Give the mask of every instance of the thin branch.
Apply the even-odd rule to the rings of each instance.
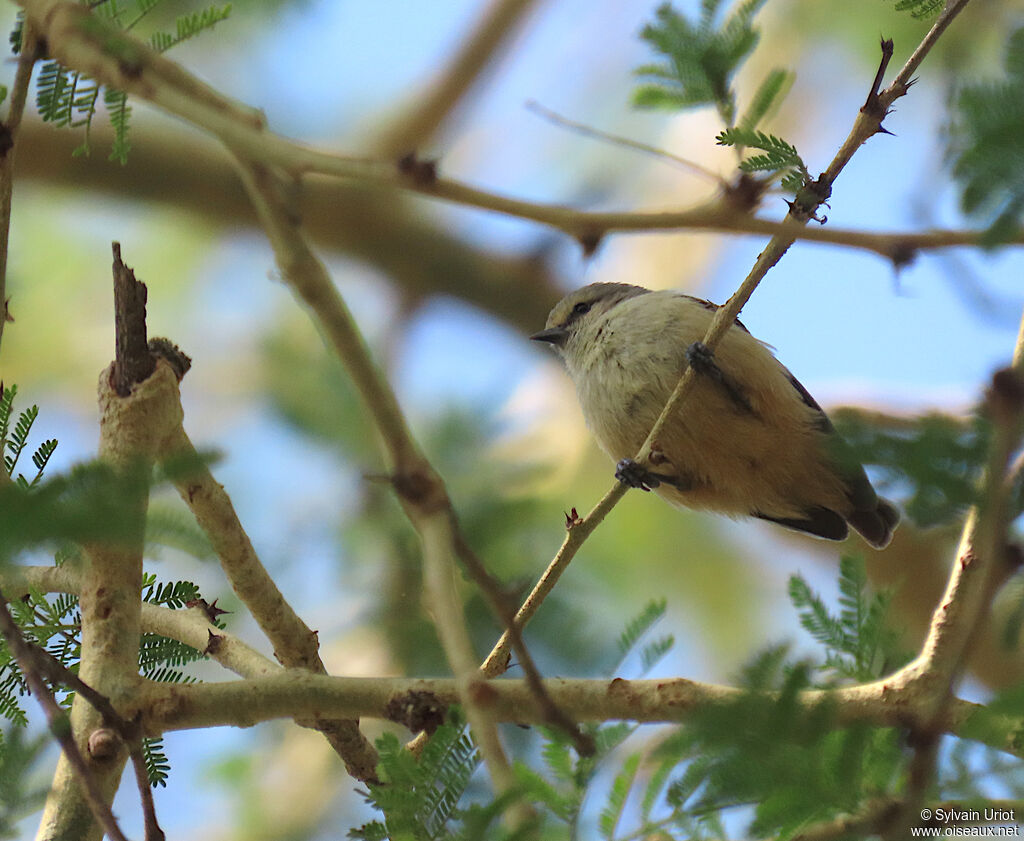
[[[375,365],[357,325],[323,265],[309,247],[294,216],[288,213],[282,181],[263,167],[239,159],[239,169],[273,249],[283,277],[304,302],[348,370],[381,436],[390,478],[403,509],[419,535],[423,549],[425,603],[433,618],[446,656],[460,687],[460,694],[473,734],[498,793],[511,790],[516,784],[487,708],[480,703],[479,675],[465,626],[464,614],[453,586],[457,535],[454,513],[442,480],[416,446],[392,390]],[[521,822],[528,819],[525,806],[516,809],[516,819]]]
[[[33,68],[37,58],[38,45],[33,28],[26,20],[22,25],[21,46],[16,73],[10,92],[7,118],[0,126],[0,341],[7,321],[13,320],[8,309],[8,298],[6,292],[6,283],[14,174],[14,155],[26,102]],[[4,469],[0,464],[0,473]]]
[[[477,659],[466,627],[463,608],[455,587],[456,566],[454,552],[455,538],[450,520],[430,516],[415,524],[423,545],[423,604],[432,618],[444,652],[455,677],[459,701],[463,704],[473,737],[489,773],[497,794],[512,792],[518,784],[498,736],[496,715],[489,701],[490,687],[485,687],[477,668]],[[514,818],[520,825],[532,817],[527,805],[521,803]]]
[[[537,0],[493,0],[472,32],[460,42],[460,47],[448,65],[426,92],[419,92],[409,110],[373,145],[383,151],[386,157],[395,157],[421,148],[434,134],[474,85],[479,84],[482,75],[536,4]]]
[[[212,624],[200,607],[176,610],[144,602],[141,607],[141,628],[143,632],[155,633],[183,643],[201,651],[227,669],[242,677],[258,677],[276,673],[282,669],[281,665],[266,657],[231,633]],[[81,589],[81,574],[66,564],[61,566],[12,566],[0,571],[0,588],[14,598],[26,597],[32,588],[43,592],[57,592],[78,595]]]
[[[791,237],[795,239],[830,243],[870,250],[902,266],[917,250],[980,244],[983,232],[939,231],[905,235],[812,228],[755,218],[722,200],[686,210],[666,212],[585,212],[568,206],[524,201],[485,191],[457,181],[438,177],[432,167],[401,168],[393,163],[335,155],[312,150],[267,131],[260,114],[226,98],[144,44],[112,28],[80,6],[53,0],[18,0],[46,37],[53,54],[67,66],[86,70],[97,80],[152,102],[216,136],[248,159],[280,168],[293,175],[316,174],[403,189],[434,198],[537,222],[576,238],[600,238],[604,233],[688,229]],[[854,130],[822,182],[829,184],[862,141],[878,130],[880,120],[863,114],[863,120]],[[935,27],[901,73],[899,79],[924,58],[936,36]],[[880,94],[881,103],[889,103],[907,90],[895,83]],[[130,52],[134,60],[129,66],[109,51],[120,45]],[[951,18],[944,15],[936,25],[945,28]],[[1024,242],[1024,231],[1011,241]]]
[[[626,493],[627,487],[621,483],[616,483],[584,518],[570,523],[564,541],[556,554],[515,615],[516,628],[522,629],[533,616],[557,582],[585,541]],[[488,677],[495,677],[505,672],[508,667],[512,641],[509,632],[505,631],[481,666],[481,671]]]
[[[894,100],[904,95],[913,81],[914,74],[938,40],[952,22],[966,6],[969,0],[947,0],[945,7],[929,31],[887,89],[880,95],[881,103],[885,108],[889,107]]]
[[[577,725],[553,701],[548,694],[534,660],[524,642],[516,621],[516,616],[508,600],[508,596],[468,545],[462,535],[455,531],[456,551],[463,564],[480,589],[494,614],[505,628],[526,680],[545,716],[547,724],[561,730],[571,738],[579,756],[593,756],[596,750],[595,742],[591,736],[582,732]]]
[[[526,103],[526,109],[552,123],[584,136],[650,155],[662,161],[674,164],[687,171],[711,181],[724,190],[729,186],[727,179],[710,169],[695,161],[675,155],[663,149],[628,138],[610,133],[570,119],[546,107],[533,99]]]
[[[112,812],[107,797],[97,780],[93,769],[80,751],[65,711],[61,709],[36,666],[36,658],[9,611],[6,598],[0,592],[0,631],[19,666],[27,684],[45,713],[50,731],[61,746],[63,756],[72,769],[89,808],[98,823],[109,836],[116,841],[127,841]]]
[[[1021,443],[1024,409],[1024,316],[1020,328],[1010,368],[997,373],[989,390],[986,407],[993,423],[993,435],[985,472],[982,478],[978,504],[971,508],[964,526],[956,558],[946,591],[934,615],[921,654],[906,669],[915,673],[929,686],[934,702],[938,708],[965,664],[965,655],[979,625],[985,616],[988,602],[992,595],[991,582],[1004,560],[1007,542],[1008,512],[1012,486],[1006,479],[1012,456]]]
[[[702,340],[703,344],[713,351],[734,323],[740,312],[766,274],[784,255],[796,238],[791,232],[802,228],[814,217],[816,210],[830,197],[833,183],[860,146],[880,130],[886,111],[873,116],[862,110],[857,115],[850,133],[827,168],[815,182],[805,185],[798,194],[783,225],[784,232],[775,235],[758,256],[754,266],[741,285],[725,304],[719,307]],[[580,522],[574,525],[558,553],[528,597],[521,611],[525,622],[543,599],[582,543],[593,531],[597,524],[625,494],[625,486],[617,482],[594,509]],[[698,373],[688,365],[634,460],[642,464],[649,458],[668,420],[679,411],[696,384]],[[506,668],[508,660],[508,641],[502,638],[484,662],[484,668],[490,673],[499,674]],[[880,66],[884,70],[890,55],[883,43],[883,55]],[[925,41],[933,45],[934,39],[930,32]],[[524,612],[526,603],[534,605],[529,613]],[[877,76],[871,91],[877,89]]]

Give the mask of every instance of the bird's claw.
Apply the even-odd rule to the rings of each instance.
[[[649,491],[659,486],[662,482],[655,474],[645,468],[632,458],[626,458],[619,461],[616,466],[615,476],[617,480],[632,488]]]
[[[754,414],[754,410],[747,396],[739,385],[726,375],[714,359],[714,352],[700,340],[691,344],[686,351],[686,358],[689,365],[702,375],[706,376],[720,385],[739,410],[748,414]]]
[[[688,363],[699,372],[712,375],[718,380],[721,376],[721,372],[714,360],[714,356],[713,351],[706,346],[702,341],[695,341],[686,349],[686,358]]]

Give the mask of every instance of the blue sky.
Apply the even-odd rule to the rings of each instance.
[[[824,404],[858,400],[916,410],[970,407],[993,370],[1009,360],[1024,294],[1020,253],[924,255],[898,275],[879,257],[799,242],[759,289],[741,316],[750,330],[776,348],[781,359]],[[497,191],[536,200],[585,203],[595,193],[606,207],[642,206],[629,184],[662,179],[659,163],[565,133],[525,110],[532,98],[569,116],[655,145],[683,131],[663,117],[631,111],[629,70],[648,56],[635,35],[656,6],[654,2],[554,0],[534,15],[490,78],[436,144],[445,173]],[[468,1],[350,3],[321,1],[295,4],[265,31],[224,24],[217,50],[200,41],[175,55],[216,86],[267,112],[272,127],[316,144],[354,150],[389,110],[395,112],[450,52],[482,5]],[[319,527],[311,519],[294,523],[295,489],[279,479],[290,470],[303,476],[303,491],[327,510],[352,489],[321,451],[284,431],[257,408],[248,416],[186,391],[194,438],[214,440],[224,431],[223,482],[237,489],[236,502],[257,543],[309,611],[323,610],[326,596],[307,571],[285,570],[286,549],[300,544],[309,563],[327,571],[333,559],[318,556]],[[836,185],[828,212],[829,225],[876,230],[908,230],[936,225],[963,226],[935,143],[943,128],[945,80],[932,76],[926,63],[919,82],[887,123],[897,137],[877,136],[862,149]],[[413,417],[447,401],[498,407],[554,360],[507,326],[461,303],[438,299],[424,307],[401,342],[395,366],[397,389]],[[201,301],[194,324],[181,326],[225,365],[244,352],[251,324],[269,324],[291,299],[279,284],[268,281],[269,251],[249,234],[228,236],[208,248],[199,261]],[[651,280],[725,300],[750,267],[763,241],[753,238],[684,234],[610,238],[595,257],[585,261],[571,243],[559,254],[568,288],[627,264],[629,250],[671,236],[681,250],[711,247],[714,255],[700,265],[700,282],[681,268]],[[822,170],[850,127],[874,69],[839,48],[800,56],[797,94],[829,86],[819,110],[789,132],[813,170]],[[162,820],[172,836],[229,821],[216,789],[208,789],[189,769],[218,744],[242,750],[250,735],[218,730],[197,741],[177,735],[168,741],[183,769],[158,796]],[[425,202],[425,212],[440,214],[468,237],[509,253],[552,237],[532,224]],[[62,442],[58,465],[90,456],[95,438],[94,417],[67,412],[54,400],[49,418]],[[374,289],[372,273],[337,262],[346,275],[356,311],[374,317],[390,307],[388,296]],[[144,222],[123,207],[99,222],[107,239]],[[994,300],[990,313],[966,303],[974,283]],[[762,527],[739,526],[736,539],[753,544],[762,541]],[[780,219],[785,207],[774,199],[763,214]],[[268,454],[254,466],[244,455],[255,448]],[[706,121],[696,119],[691,134],[709,133]],[[647,277],[628,275],[619,279],[645,284]],[[775,19],[769,2],[765,27]]]

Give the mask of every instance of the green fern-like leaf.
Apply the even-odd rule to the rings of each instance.
[[[629,796],[633,790],[636,780],[641,758],[640,754],[632,754],[625,762],[613,781],[607,804],[599,818],[599,826],[602,836],[611,841],[615,836]]]
[[[897,0],[894,7],[898,11],[908,11],[912,17],[919,19],[924,19],[937,15],[945,5],[946,0]]]
[[[17,386],[14,384],[4,387],[0,391],[0,452],[4,449],[9,434],[10,420],[12,416],[14,400],[17,394]]]
[[[213,558],[215,554],[207,536],[185,509],[155,501],[147,512],[146,531],[146,550],[149,557],[159,558],[163,549],[177,550],[200,560],[207,560]],[[183,599],[187,601],[196,597],[197,593]],[[176,607],[181,605],[170,605]]]
[[[159,786],[166,787],[170,771],[170,763],[165,751],[162,738],[144,738],[142,744],[143,753],[150,786],[155,788]]]
[[[40,444],[32,456],[32,461],[37,470],[37,474],[30,484],[36,485],[41,478],[46,466],[56,449],[58,442],[56,439],[49,439]]]
[[[1024,27],[1010,35],[1005,58],[1006,75],[1003,80],[968,86],[962,89],[956,101],[956,114],[950,134],[949,154],[953,162],[953,173],[960,187],[961,206],[965,212],[989,223],[988,242],[993,245],[1015,234],[1024,216]]]
[[[67,125],[71,122],[72,73],[55,61],[44,63],[37,76],[36,105],[42,119],[47,122],[52,122],[59,128]]]
[[[390,838],[410,838],[419,841],[433,841],[447,836],[449,822],[456,812],[457,806],[479,761],[479,757],[464,725],[456,721],[440,726],[431,737],[419,758],[415,758],[404,748],[393,734],[386,734],[377,740],[379,758],[378,773],[382,781],[380,785],[369,784],[368,800],[385,814],[384,824]],[[371,833],[376,830],[368,825],[359,831]]]
[[[565,794],[536,772],[521,763],[516,763],[514,770],[516,781],[525,799],[529,802],[541,804],[555,816],[564,822],[570,823],[578,813],[580,803],[579,799],[571,794]]]
[[[38,416],[38,407],[34,405],[20,414],[14,428],[6,442],[9,455],[5,456],[5,463],[8,475],[12,475],[21,454],[27,445],[27,440],[33,425]]]
[[[118,162],[123,165],[127,163],[127,157],[131,146],[128,137],[131,108],[128,104],[127,94],[122,91],[106,88],[103,93],[109,121],[114,133],[114,137],[109,159]]]
[[[178,641],[152,633],[145,633],[141,638],[139,662],[141,671],[147,674],[155,672],[162,667],[171,667],[176,668],[202,659],[206,656],[196,649]]]
[[[740,167],[745,171],[750,171],[796,169],[806,173],[806,166],[795,147],[781,138],[758,131],[736,127],[724,130],[716,138],[717,144],[725,146],[748,147],[764,151],[764,155],[744,161]]]
[[[231,12],[231,3],[221,6],[212,6],[200,12],[178,17],[176,21],[176,30],[173,34],[161,31],[154,33],[151,37],[151,44],[158,52],[163,52],[212,28],[218,23],[228,18]]]
[[[193,582],[186,581],[164,582],[157,582],[156,577],[148,573],[143,580],[143,601],[176,609],[184,608],[187,603],[196,599],[199,595],[199,587]]]
[[[386,841],[389,837],[385,824],[379,821],[372,821],[357,828],[353,828],[348,831],[347,837],[359,841]]]
[[[732,125],[735,117],[735,94],[731,86],[731,80],[737,69],[757,44],[759,36],[752,23],[753,17],[765,0],[743,0],[719,27],[715,26],[720,3],[703,3],[699,20],[693,23],[667,3],[657,8],[655,21],[642,29],[641,36],[660,58],[660,62],[642,65],[634,72],[643,82],[633,95],[636,106],[680,109],[705,105],[715,105],[726,125]]]
[[[885,621],[891,597],[888,593],[870,594],[863,560],[855,557],[843,557],[840,562],[839,595],[840,612],[836,617],[800,575],[790,577],[789,596],[798,612],[802,626],[827,650],[823,668],[839,676],[862,682],[877,678],[884,667],[896,665],[900,655],[896,648],[896,636]]]
[[[650,601],[637,616],[628,622],[618,639],[618,649],[621,657],[625,657],[631,652],[642,637],[665,615],[667,608],[667,602],[664,598]]]
[[[959,419],[936,414],[922,416],[912,425],[879,421],[865,422],[856,415],[839,413],[833,419],[840,434],[854,456],[862,463],[879,466],[884,474],[884,481],[898,482],[905,489],[902,507],[909,518],[922,527],[951,522],[959,518],[976,497],[977,479],[985,462],[990,432],[988,424],[979,418],[966,423]]]
[[[34,736],[28,735],[23,727],[0,728],[0,838],[21,838],[18,824],[28,815],[40,808],[45,798],[46,789],[39,777],[39,766],[50,743],[45,734]]]
[[[42,119],[57,126],[83,129],[83,140],[74,151],[74,155],[88,155],[91,151],[90,134],[101,92],[114,136],[110,159],[125,164],[130,149],[129,132],[131,110],[125,92],[102,88],[99,83],[87,76],[64,67],[54,60],[44,64],[37,78],[37,106]],[[135,42],[118,36],[117,32],[127,32],[137,27],[163,0],[135,0],[131,3],[120,3],[115,0],[101,0],[90,4],[92,13],[100,18],[94,22],[96,26],[112,27],[104,41],[105,49],[118,60],[129,63],[141,60]],[[162,52],[211,29],[230,15],[231,5],[222,5],[183,15],[176,19],[174,32],[154,32],[149,41],[155,49]],[[11,37],[16,46],[20,46],[20,17],[18,26]]]

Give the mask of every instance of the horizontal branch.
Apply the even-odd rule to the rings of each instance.
[[[315,150],[269,131],[259,113],[220,94],[177,65],[130,36],[112,29],[78,5],[57,0],[18,0],[45,37],[53,55],[68,66],[88,73],[103,83],[145,99],[213,134],[248,159],[281,168],[294,175],[316,174],[405,190],[456,204],[535,222],[591,243],[607,233],[691,230],[789,237],[793,239],[834,244],[868,250],[901,265],[920,250],[980,244],[982,231],[935,231],[896,234],[807,227],[792,222],[761,219],[720,199],[685,210],[589,212],[564,205],[522,200],[483,190],[454,179],[438,177],[433,162],[416,162],[404,167],[395,162],[345,156]],[[906,85],[882,93],[886,104]],[[852,141],[845,159],[863,139]],[[1010,241],[1024,244],[1024,231]]]
[[[429,698],[436,704],[451,705],[460,701],[456,679],[326,677],[293,669],[272,676],[227,682],[186,685],[147,683],[140,698],[144,729],[152,736],[168,731],[219,726],[247,727],[275,719],[313,714],[356,718],[389,718],[388,710],[405,707],[404,698]],[[742,698],[745,690],[679,678],[658,680],[546,679],[544,685],[555,704],[578,721],[628,720],[643,723],[678,723],[701,711]],[[914,683],[889,680],[834,690],[807,690],[798,694],[797,703],[807,712],[826,702],[834,712],[838,727],[860,722],[899,728],[916,726],[919,701]],[[479,700],[487,705],[495,720],[524,724],[544,724],[545,714],[525,680],[518,679],[489,681]],[[953,699],[940,726],[945,732],[970,738],[977,736],[967,728],[969,719],[984,707],[961,699]],[[1005,720],[1006,727],[992,730],[985,743],[1017,756],[1024,756],[1024,747],[1011,737],[993,735],[1024,727],[1024,722]]]

